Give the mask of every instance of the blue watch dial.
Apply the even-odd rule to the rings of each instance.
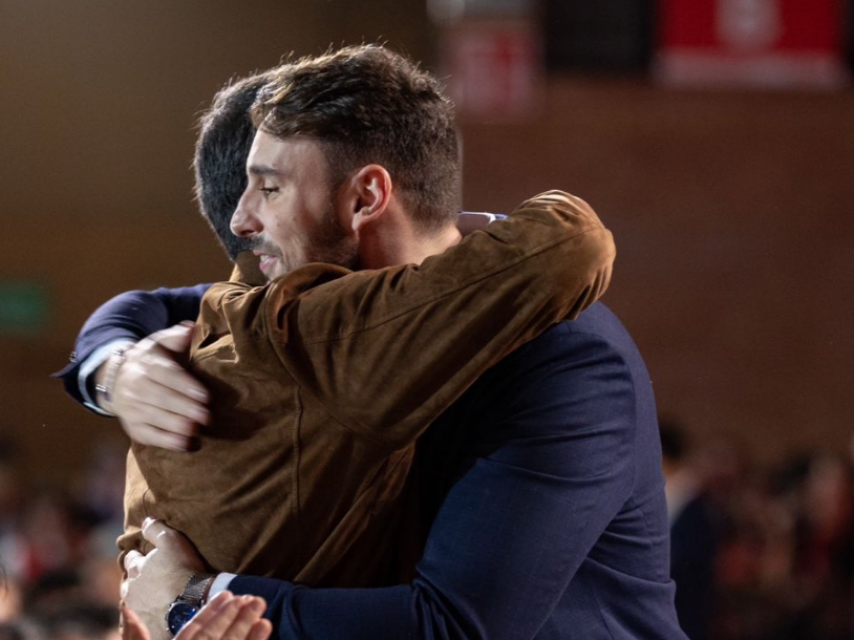
[[[199,611],[199,607],[191,603],[179,600],[172,604],[167,614],[167,627],[174,637]]]

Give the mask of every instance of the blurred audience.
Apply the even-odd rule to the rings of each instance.
[[[708,640],[711,623],[715,581],[715,562],[717,558],[720,517],[713,503],[706,493],[707,487],[702,471],[692,454],[686,434],[677,423],[660,421],[663,470],[666,482],[665,489],[671,532],[671,575],[678,585],[675,602],[680,624],[691,640]]]
[[[765,469],[749,462],[733,443],[709,440],[701,446],[692,444],[687,431],[674,421],[661,420],[662,451],[672,538],[672,575],[677,584],[676,604],[681,623],[692,640],[854,640],[854,496],[851,459],[822,453],[803,453],[774,468]]]
[[[120,570],[116,560],[115,538],[122,529],[122,501],[124,454],[121,448],[97,450],[83,477],[61,489],[25,486],[21,483],[20,462],[13,444],[0,440],[0,628],[0,640],[118,640]]]

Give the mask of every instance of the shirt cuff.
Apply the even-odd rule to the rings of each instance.
[[[456,225],[462,236],[466,236],[474,231],[482,229],[494,221],[506,218],[504,215],[481,212],[461,212],[457,219]]]
[[[131,342],[125,339],[112,341],[100,347],[94,351],[84,360],[79,369],[78,378],[78,386],[85,406],[90,409],[102,415],[114,417],[114,414],[104,410],[98,406],[95,400],[91,396],[89,392],[89,379],[97,370],[111,355],[116,348],[122,345],[126,345]]]
[[[236,574],[226,573],[219,573],[216,577],[211,585],[208,595],[207,601],[210,601],[214,596],[223,591],[227,590],[231,582],[236,577]]]

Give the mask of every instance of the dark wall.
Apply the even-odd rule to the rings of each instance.
[[[630,328],[647,360],[662,413],[680,416],[705,439],[725,435],[766,461],[803,446],[844,450],[852,435],[854,396],[847,390],[854,371],[854,335],[850,328],[854,314],[854,93],[831,94],[665,92],[636,82],[599,82],[569,79],[552,84],[542,120],[531,124],[486,127],[471,123],[466,128],[466,188],[470,205],[497,209],[539,190],[559,186],[590,200],[615,232],[618,250],[615,278],[606,299]]]
[[[662,409],[679,415],[702,435],[735,434],[750,451],[770,459],[803,444],[842,448],[850,433],[854,402],[847,388],[853,373],[854,347],[848,327],[854,314],[853,230],[854,104],[853,94],[685,93],[656,90],[641,82],[566,80],[551,83],[540,119],[526,124],[488,125],[464,122],[466,207],[506,211],[533,192],[559,186],[590,200],[615,231],[620,254],[609,302],[624,319],[645,353]],[[96,305],[122,290],[214,280],[227,276],[228,264],[192,205],[190,164],[195,114],[230,76],[274,65],[286,52],[313,53],[335,43],[387,38],[390,44],[430,63],[435,57],[433,31],[421,3],[304,1],[146,0],[69,2],[0,0],[0,137],[4,162],[0,178],[0,283],[17,280],[42,288],[50,307],[45,325],[30,335],[0,334],[0,432],[19,439],[31,476],[58,481],[84,461],[92,444],[119,435],[118,426],[73,406],[47,374],[63,365],[80,324]]]

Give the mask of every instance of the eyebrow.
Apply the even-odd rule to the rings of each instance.
[[[252,175],[261,177],[268,176],[278,176],[282,173],[272,167],[264,165],[250,165],[248,168],[248,173]]]

